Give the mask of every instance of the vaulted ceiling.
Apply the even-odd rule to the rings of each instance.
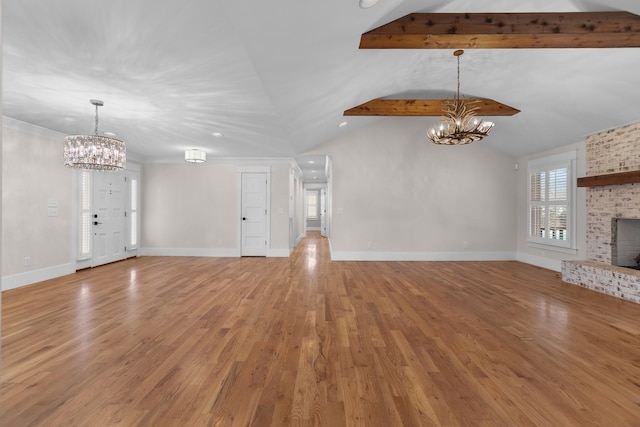
[[[376,116],[343,116],[343,112],[374,99],[419,99],[451,97],[456,88],[456,65],[451,48],[443,49],[359,49],[361,34],[413,12],[432,13],[626,11],[640,15],[640,3],[636,0],[528,0],[516,2],[508,0],[382,0],[374,7],[361,10],[357,0],[302,1],[298,0],[191,0],[187,2],[175,0],[4,0],[3,5],[3,111],[4,115],[66,134],[93,133],[95,111],[88,99],[101,99],[106,103],[100,110],[100,132],[111,131],[126,142],[130,157],[143,161],[180,161],[186,148],[201,148],[214,157],[297,157],[338,136],[388,118]],[[492,99],[521,111],[513,116],[490,117],[497,124],[490,136],[481,142],[513,155],[522,155],[580,141],[585,135],[640,120],[640,48],[476,49],[466,49],[461,61],[461,94]]]

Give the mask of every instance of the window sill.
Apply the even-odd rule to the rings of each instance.
[[[529,247],[546,250],[558,252],[568,254],[576,255],[577,254],[577,250],[578,249],[561,247],[552,245],[536,243],[531,242],[527,242],[527,246]]]

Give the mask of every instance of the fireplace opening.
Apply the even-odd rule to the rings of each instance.
[[[611,241],[612,255],[611,259],[613,265],[640,270],[640,219],[614,218],[612,221],[612,243]]]

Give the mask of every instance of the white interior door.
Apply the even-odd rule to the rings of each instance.
[[[126,229],[125,220],[125,181],[123,172],[93,172],[92,183],[92,267],[125,259],[125,233]]]
[[[241,256],[267,256],[267,177],[266,173],[242,173],[242,201],[241,212],[242,216],[241,239]]]

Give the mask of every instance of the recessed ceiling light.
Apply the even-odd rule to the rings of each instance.
[[[365,9],[376,5],[377,4],[379,0],[360,0],[359,5],[361,6],[359,7]]]
[[[316,162],[312,160],[311,160],[307,162],[310,164],[314,164]]]
[[[212,135],[216,137],[221,137],[225,135],[221,132],[213,132]]]
[[[341,128],[347,126],[348,122],[346,121],[344,121],[340,123],[339,122],[338,127],[340,127]]]

